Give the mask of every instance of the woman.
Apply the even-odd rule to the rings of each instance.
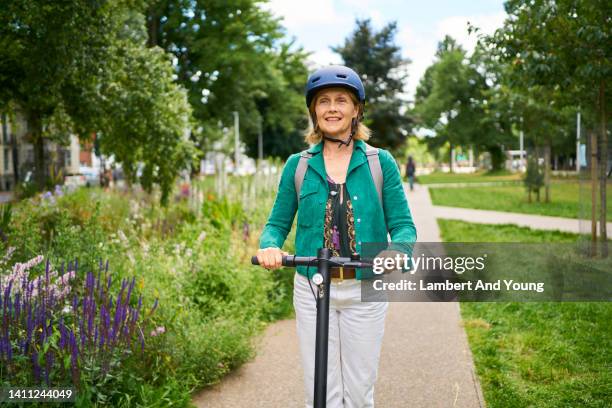
[[[270,269],[281,267],[282,248],[297,211],[296,256],[316,256],[318,247],[330,248],[333,256],[349,256],[354,253],[360,253],[362,242],[387,242],[389,232],[393,242],[416,242],[416,232],[404,193],[399,170],[393,158],[387,151],[380,149],[378,154],[383,175],[382,205],[379,199],[365,153],[370,131],[361,121],[365,104],[365,90],[357,73],[345,66],[331,66],[320,69],[309,76],[306,92],[306,103],[311,117],[311,125],[305,139],[312,147],[307,151],[312,155],[297,197],[295,174],[301,153],[291,154],[283,170],[276,199],[272,211],[260,237],[260,249],[257,254],[260,265]],[[373,395],[388,302],[361,302],[360,271],[353,269],[330,268],[331,275],[327,388],[327,404],[328,408],[347,407],[353,408],[374,407]],[[299,266],[294,278],[294,304],[304,373],[307,408],[313,405],[316,305],[309,281],[316,269]]]

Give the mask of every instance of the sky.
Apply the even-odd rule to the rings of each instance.
[[[397,33],[394,41],[402,50],[402,56],[411,60],[408,70],[409,75],[406,85],[406,93],[409,98],[413,96],[420,78],[433,60],[437,44],[446,34],[451,35],[471,53],[476,42],[476,36],[467,34],[467,21],[477,26],[485,33],[491,33],[502,25],[505,15],[501,0],[315,0],[270,0],[263,7],[273,12],[276,16],[281,17],[289,38],[295,37],[297,43],[307,51],[313,52],[310,61],[314,67],[343,62],[337,53],[332,52],[330,47],[344,44],[345,39],[352,33],[355,27],[355,19],[370,18],[375,29],[378,30],[393,21],[397,21]]]

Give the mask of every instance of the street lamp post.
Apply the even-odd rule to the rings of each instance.
[[[234,175],[238,174],[239,158],[239,113],[236,111],[233,112],[234,118],[235,142],[235,150],[234,171]]]
[[[523,123],[523,119],[521,116],[520,140],[520,158],[519,163],[520,171],[524,171],[525,167],[524,160],[524,138]]]
[[[580,172],[580,147],[581,119],[581,114],[580,109],[579,107],[577,114],[577,118],[576,139],[576,171],[578,175]]]
[[[259,120],[259,124],[258,145],[258,158],[260,162],[262,161],[263,157],[263,144],[262,125],[262,119],[260,116]]]

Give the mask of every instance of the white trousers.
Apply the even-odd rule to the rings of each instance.
[[[333,280],[330,286],[330,304],[327,384],[327,408],[374,408],[374,385],[376,380],[380,353],[384,331],[384,322],[389,302],[361,302],[360,280],[350,279],[338,283]],[[297,330],[300,344],[307,408],[312,408],[314,395],[315,344],[316,332],[316,303],[307,278],[295,272],[294,281],[294,296],[293,301],[296,314]],[[316,294],[316,286],[312,284],[313,289]]]

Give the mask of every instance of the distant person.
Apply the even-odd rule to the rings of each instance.
[[[105,191],[109,188],[108,187],[109,182],[107,170],[104,168],[103,167],[99,173],[100,185]]]
[[[410,187],[410,190],[413,191],[414,181],[415,177],[416,167],[414,162],[412,156],[408,156],[408,161],[406,167],[406,175],[408,179]]]

